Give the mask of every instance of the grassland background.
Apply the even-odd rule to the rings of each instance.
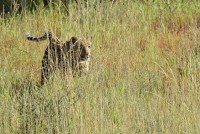
[[[200,44],[200,2],[194,0],[188,1],[181,0],[169,1],[158,1],[150,2],[129,0],[122,2],[119,1],[114,4],[108,2],[98,3],[94,6],[87,6],[87,9],[84,4],[69,4],[69,15],[66,14],[61,6],[47,9],[40,7],[32,12],[24,11],[20,14],[13,14],[6,18],[1,15],[0,22],[0,133],[80,133],[91,134],[106,133],[108,134],[115,133],[200,133],[200,64],[199,46]],[[42,87],[38,87],[40,79],[40,70],[42,57],[48,42],[33,43],[26,40],[25,33],[29,32],[33,35],[42,35],[46,30],[50,30],[57,34],[62,40],[67,40],[72,36],[84,36],[87,32],[93,36],[92,56],[90,70],[89,74],[80,78],[67,78],[65,79],[55,78],[53,82]]]

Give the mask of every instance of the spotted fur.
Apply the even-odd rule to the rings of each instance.
[[[28,32],[26,35],[28,40],[37,42],[49,39],[49,44],[46,49],[42,60],[42,65],[41,82],[42,86],[44,84],[46,80],[49,80],[50,76],[55,73],[55,71],[59,70],[63,73],[65,74],[71,71],[73,76],[77,75],[81,75],[87,73],[89,70],[90,54],[91,56],[90,50],[91,52],[91,39],[87,38],[81,38],[73,37],[68,41],[64,42],[64,43],[60,40],[51,32],[46,32],[43,36],[39,37],[32,37]]]

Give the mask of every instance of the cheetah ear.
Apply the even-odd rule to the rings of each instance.
[[[92,35],[88,33],[86,33],[86,39],[92,40]]]
[[[94,38],[91,36],[86,37],[90,40],[92,40]]]
[[[71,41],[74,45],[78,40],[78,38],[76,37],[72,37],[71,40]]]

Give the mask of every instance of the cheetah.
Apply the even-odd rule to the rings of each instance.
[[[58,70],[59,70],[63,73],[61,74],[66,74],[71,71],[72,75],[75,76],[80,76],[87,73],[89,70],[89,65],[91,54],[91,37],[83,38],[71,37],[70,41],[63,42],[51,32],[46,32],[43,36],[39,37],[35,37],[31,36],[28,32],[26,35],[26,38],[31,41],[35,41],[37,42],[49,39],[49,44],[46,49],[43,56],[42,62],[41,81],[41,85],[44,85],[49,78],[53,74]]]

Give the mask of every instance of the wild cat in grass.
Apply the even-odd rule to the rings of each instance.
[[[42,36],[38,37],[34,37],[32,36],[28,33],[26,33],[26,38],[29,40],[38,42],[49,39],[49,44],[46,49],[43,56],[42,63],[41,81],[41,85],[45,85],[44,84],[50,77],[53,74],[58,70],[63,74],[67,74],[70,70],[71,71],[73,76],[79,76],[88,72],[89,70],[89,65],[91,54],[91,37],[81,38],[73,37],[68,41],[64,42],[62,41],[51,32],[47,32]]]

